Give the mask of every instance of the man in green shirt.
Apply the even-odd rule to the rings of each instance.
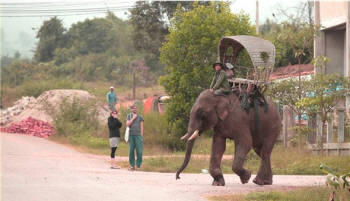
[[[210,91],[214,93],[214,95],[228,95],[231,91],[228,80],[227,79],[226,73],[223,69],[223,64],[221,63],[214,63],[213,66],[214,70],[215,68],[215,73],[212,81],[210,87]]]
[[[107,94],[107,96],[106,96],[109,109],[113,112],[116,111],[116,106],[115,108],[117,101],[117,96],[115,92],[114,91],[114,87],[112,86],[111,85],[110,90]]]
[[[144,120],[142,116],[138,114],[137,115],[137,110],[136,106],[131,106],[132,113],[128,114],[127,116],[127,120],[126,125],[130,128],[129,131],[129,162],[130,166],[129,170],[135,170],[135,155],[134,153],[136,148],[137,159],[136,164],[138,170],[141,166],[142,162],[143,142],[143,124]]]

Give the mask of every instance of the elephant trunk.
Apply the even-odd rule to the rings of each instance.
[[[187,145],[185,158],[183,163],[181,167],[177,170],[176,175],[176,179],[180,179],[179,175],[180,175],[181,172],[185,169],[189,162],[191,157],[191,154],[195,139],[188,141]]]

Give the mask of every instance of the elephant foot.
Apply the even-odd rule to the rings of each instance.
[[[241,183],[244,184],[248,183],[250,179],[251,175],[251,171],[247,170],[246,170],[244,174],[241,176],[240,177]]]
[[[272,185],[272,179],[270,180],[264,180],[257,177],[252,181],[256,184],[259,185]]]
[[[225,186],[225,182],[224,178],[220,178],[216,180],[214,178],[214,181],[212,182],[212,186]]]

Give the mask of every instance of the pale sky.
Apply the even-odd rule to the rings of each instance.
[[[16,14],[8,13],[20,7],[30,10],[38,9],[36,10],[57,8],[58,9],[67,8],[67,5],[77,4],[67,9],[84,9],[105,8],[114,8],[119,10],[113,12],[119,17],[123,19],[127,19],[127,9],[134,5],[135,1],[131,0],[126,1],[126,0],[113,1],[109,0],[77,0],[73,1],[63,0],[2,0],[0,4],[1,32],[1,50],[2,55],[13,55],[17,49],[23,57],[32,57],[32,50],[34,49],[36,40],[35,38],[38,28],[42,25],[43,21],[50,19],[50,16],[42,17],[2,17],[5,16],[21,15],[21,13]],[[278,8],[291,8],[297,6],[300,2],[304,2],[307,0],[298,0],[294,1],[288,0],[259,0],[259,21],[261,25],[267,18],[273,19],[272,13],[276,13]],[[238,13],[242,11],[250,15],[252,24],[255,24],[256,4],[256,0],[232,0],[231,9],[233,13]],[[73,23],[87,19],[85,18],[104,17],[105,13],[101,13],[97,14],[89,14],[69,16],[58,16],[62,21],[67,30]],[[49,2],[50,7],[43,7],[42,3],[46,3]],[[45,15],[58,15],[63,13],[57,13],[53,12]],[[36,15],[33,13],[29,15]]]

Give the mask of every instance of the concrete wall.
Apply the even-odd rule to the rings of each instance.
[[[326,56],[330,57],[329,68],[326,69],[326,73],[331,73],[335,72],[342,73],[346,76],[350,76],[350,1],[323,1],[315,0],[314,15],[315,13],[315,24],[321,25],[321,32],[319,36],[315,38],[314,43],[314,56]],[[346,96],[346,108],[348,113],[350,114],[350,96]],[[339,30],[339,24],[345,24],[345,29]],[[323,73],[317,68],[315,68],[315,73]],[[336,50],[337,46],[341,49]],[[338,67],[343,66],[342,70]],[[332,66],[333,69],[330,68]]]
[[[320,9],[320,22],[323,28],[327,28],[330,27],[346,22],[347,18],[347,6],[348,2],[346,1],[320,1],[319,7]]]
[[[330,59],[328,63],[327,62],[326,72],[327,74],[334,73],[338,73],[344,75],[345,71],[345,61],[344,57],[345,53],[345,39],[344,41],[345,35],[345,30],[328,30],[326,31],[325,32],[325,55]]]

